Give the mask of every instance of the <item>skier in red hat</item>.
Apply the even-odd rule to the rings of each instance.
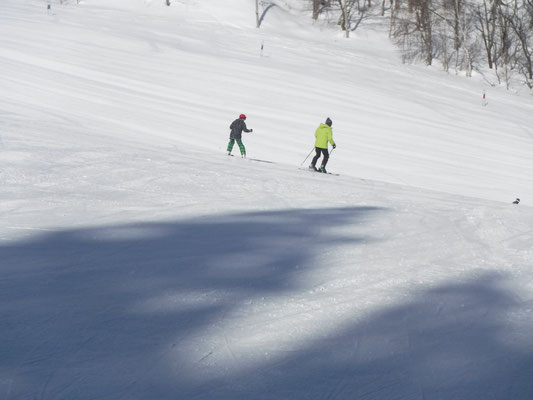
[[[244,145],[242,142],[242,132],[253,132],[253,129],[248,129],[245,122],[247,115],[241,114],[238,119],[232,122],[230,126],[231,131],[230,134],[230,138],[227,149],[228,155],[230,155],[234,145],[235,141],[237,141],[242,157],[246,159],[246,150]]]

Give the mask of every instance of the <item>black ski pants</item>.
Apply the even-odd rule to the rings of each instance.
[[[321,166],[325,167],[327,163],[329,158],[329,154],[328,149],[318,148],[320,147],[315,147],[315,150],[316,154],[311,163],[312,166],[316,167],[316,163],[320,157],[323,154],[323,158]]]

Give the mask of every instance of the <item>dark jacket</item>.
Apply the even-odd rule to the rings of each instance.
[[[230,134],[230,139],[240,140],[242,136],[242,132],[251,132],[251,130],[247,129],[245,122],[241,119],[239,118],[232,122],[230,126],[231,131]]]

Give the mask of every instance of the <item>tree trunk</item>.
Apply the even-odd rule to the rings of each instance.
[[[312,18],[313,20],[317,20],[318,19],[319,7],[320,0],[313,0],[313,11]]]
[[[461,27],[460,19],[462,4],[461,5],[461,0],[455,0],[454,3],[454,22],[453,26],[454,30],[454,51],[458,51],[461,45],[460,32],[460,25]]]

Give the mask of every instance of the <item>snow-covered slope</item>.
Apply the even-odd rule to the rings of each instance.
[[[81,120],[90,132],[113,132],[113,136],[152,142],[155,136],[163,142],[221,152],[225,148],[228,125],[236,115],[245,112],[256,133],[247,138],[250,154],[293,165],[299,164],[312,147],[314,128],[328,116],[334,120],[334,131],[339,147],[330,167],[351,175],[506,202],[518,196],[526,201],[533,196],[532,138],[533,110],[531,92],[517,96],[499,88],[488,87],[482,79],[468,79],[417,66],[401,65],[398,52],[387,40],[385,21],[374,20],[353,33],[353,40],[346,40],[333,28],[300,20],[279,6],[270,8],[264,16],[262,29],[255,29],[254,1],[233,1],[177,2],[171,8],[154,1],[145,6],[144,1],[87,1],[79,7],[52,5],[53,15],[47,15],[43,3],[37,0],[10,7],[11,1],[3,2],[2,66],[4,91],[15,104],[23,103],[24,111],[13,110],[28,117],[39,112],[65,118],[75,114],[74,126]],[[481,107],[483,90],[487,93],[488,107]]]
[[[532,153],[533,99],[529,92],[513,93],[487,86],[480,78],[467,79],[424,67],[403,65],[379,18],[370,18],[347,40],[323,20],[313,25],[297,0],[278,1],[263,14],[261,30],[255,28],[255,2],[240,0],[176,0],[170,8],[158,1],[86,0],[81,4],[53,2],[49,13],[43,0],[0,1],[0,320],[0,399],[532,399],[533,258]],[[328,168],[341,176],[317,174],[297,169],[314,145],[313,130],[328,116],[332,118],[337,147]],[[243,137],[250,159],[224,156],[230,122],[244,111],[254,132]],[[482,91],[486,90],[488,106],[481,107]],[[523,200],[519,206],[510,203],[518,196]]]

